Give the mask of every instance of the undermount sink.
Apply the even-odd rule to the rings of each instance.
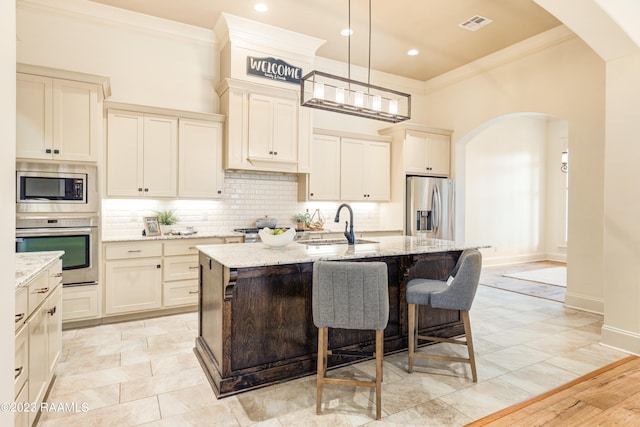
[[[314,245],[318,246],[323,245],[348,244],[348,241],[346,239],[338,238],[336,239],[315,239],[297,240],[296,242],[301,244]],[[380,242],[363,239],[356,239],[354,244],[375,244]]]

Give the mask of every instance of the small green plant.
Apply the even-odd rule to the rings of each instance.
[[[159,224],[164,225],[173,225],[177,223],[178,222],[178,218],[173,210],[164,210],[162,211],[155,211],[156,216],[157,214]]]
[[[298,213],[293,216],[293,220],[297,223],[301,223],[304,222],[304,214]]]

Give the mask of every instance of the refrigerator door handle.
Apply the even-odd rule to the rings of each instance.
[[[433,199],[435,206],[433,210],[434,214],[434,233],[437,238],[438,236],[442,211],[442,203],[440,193],[438,186],[434,186],[434,195]]]

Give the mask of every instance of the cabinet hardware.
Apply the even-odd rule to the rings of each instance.
[[[159,265],[158,263],[156,266],[157,269],[160,269],[161,267],[160,263]]]
[[[275,153],[273,151],[269,151],[269,155],[270,153],[271,155]]]
[[[200,292],[198,291],[189,291],[189,294],[197,294]]]
[[[54,154],[58,154],[61,152],[57,149],[54,149],[53,152]]]
[[[150,190],[148,188],[144,188],[144,192],[148,192]]]
[[[313,197],[314,195],[314,193],[310,193],[310,196]]]
[[[137,253],[142,252],[142,250],[129,250],[128,253]]]
[[[47,149],[46,148],[45,153],[49,154],[53,151],[51,149]]]
[[[17,323],[22,320],[25,316],[25,313],[20,313],[15,315],[15,323]]]
[[[15,368],[15,375],[14,379],[16,379],[22,374],[23,368],[22,366],[18,368]]]
[[[189,266],[188,269],[197,269],[200,267],[198,266]]]
[[[57,309],[57,306],[54,306],[54,307],[48,310],[47,311],[48,314],[52,316],[56,313]]]
[[[34,293],[40,293],[38,294],[47,293],[49,291],[49,287],[44,287],[46,288],[41,288],[34,291]]]
[[[274,151],[274,155],[277,155],[279,153],[276,151]]]
[[[140,187],[138,187],[138,191],[141,192],[142,192],[143,189]]]
[[[195,250],[196,248],[193,246],[191,246],[187,249],[191,250]]]
[[[217,194],[221,194],[222,192],[223,191],[219,190],[218,189]]]
[[[57,273],[53,276],[57,278],[58,278],[62,277],[62,273],[60,272],[61,273]]]

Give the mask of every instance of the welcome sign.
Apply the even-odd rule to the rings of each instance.
[[[272,57],[262,58],[247,56],[247,74],[284,82],[299,84],[302,76],[302,68],[291,65],[280,59],[276,59]]]

